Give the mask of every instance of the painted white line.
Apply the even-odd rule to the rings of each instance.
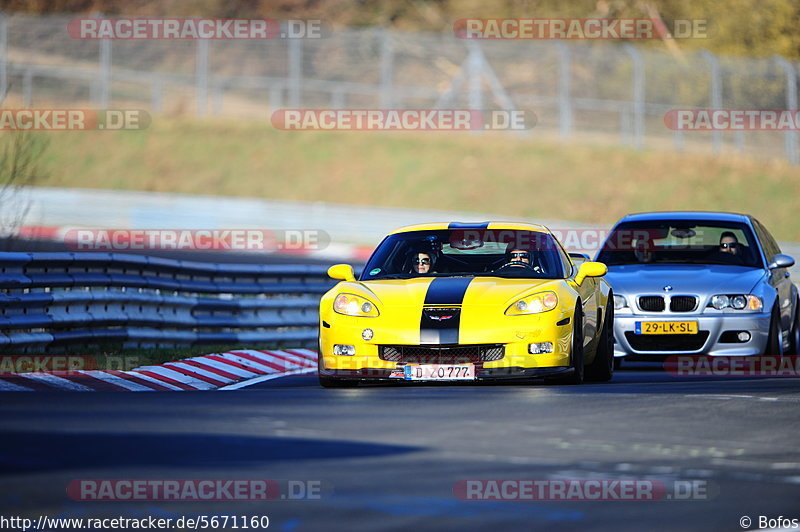
[[[37,372],[35,373],[29,373],[25,374],[25,377],[41,381],[47,384],[60,388],[73,391],[95,391],[88,387],[54,375],[46,373]]]
[[[154,391],[153,389],[142,385],[105,372],[100,370],[81,370],[80,372],[103,381],[125,388],[131,391]]]
[[[29,388],[9,382],[4,381],[0,379],[0,391],[35,391]]]
[[[239,389],[266,381],[293,375],[313,373],[316,373],[317,368],[305,368],[297,370],[292,370],[285,372],[276,374],[259,376],[255,378],[218,388],[218,390],[222,390],[226,391]]]
[[[237,376],[243,378],[251,378],[258,375],[256,372],[244,370],[233,365],[206,357],[195,357],[187,360],[194,361]]]

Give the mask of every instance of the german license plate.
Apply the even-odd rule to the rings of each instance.
[[[475,366],[472,364],[456,364],[452,365],[444,364],[434,364],[430,365],[418,364],[408,364],[404,366],[404,379],[409,380],[441,381],[446,380],[473,380],[476,378],[475,373]]]
[[[648,321],[638,322],[635,322],[635,334],[698,334],[698,323],[695,321]]]

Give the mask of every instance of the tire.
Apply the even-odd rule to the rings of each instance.
[[[784,356],[780,318],[780,314],[776,303],[773,307],[771,315],[769,333],[769,339],[766,347],[763,353],[763,356]]]
[[[322,354],[321,345],[318,343],[318,377],[320,385],[325,388],[350,388],[358,386],[358,380],[349,380],[338,378],[323,376],[321,375],[322,365]]]
[[[573,318],[573,333],[571,355],[571,368],[574,370],[566,376],[562,377],[553,377],[545,381],[549,383],[571,385],[575,385],[582,384],[584,380],[584,370],[583,327],[582,308],[579,300]]]
[[[586,372],[585,377],[588,382],[607,382],[612,379],[615,367],[615,363],[613,337],[613,321],[614,311],[613,306],[607,304],[606,313],[598,343],[594,360],[591,364],[586,367]]]
[[[616,371],[620,370],[623,366],[623,357],[614,357],[614,370]]]
[[[790,348],[787,354],[794,356],[800,356],[800,296],[797,297],[795,305],[795,315],[792,326],[792,329],[790,333]]]

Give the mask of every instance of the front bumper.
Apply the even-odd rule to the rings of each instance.
[[[615,357],[624,357],[640,360],[656,359],[663,355],[682,354],[700,354],[716,356],[741,356],[760,355],[765,349],[768,342],[771,317],[769,313],[700,315],[656,314],[622,314],[618,312],[614,318]],[[643,338],[648,335],[635,335],[635,324],[642,321],[697,321],[700,335],[663,335],[663,338]],[[732,343],[720,341],[722,334],[727,331],[748,331],[751,337],[749,341]]]
[[[463,334],[460,344],[441,345],[420,343],[420,330],[393,328],[375,318],[362,318],[342,316],[328,316],[320,326],[320,375],[351,379],[404,381],[398,375],[409,360],[384,360],[380,355],[381,346],[401,346],[435,348],[500,345],[504,350],[502,358],[495,360],[474,360],[477,380],[485,380],[542,377],[571,371],[570,359],[573,324],[560,313],[553,312],[510,320],[502,325],[487,326],[478,333],[473,329]],[[532,354],[528,352],[530,343],[552,342],[553,353]],[[353,346],[356,352],[354,356],[333,354],[335,344]],[[375,333],[371,340],[364,340],[362,334],[367,327]],[[418,363],[449,363],[437,360],[432,360]]]

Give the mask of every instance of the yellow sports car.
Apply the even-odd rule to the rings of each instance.
[[[545,377],[549,381],[579,384],[585,380],[608,381],[613,376],[613,302],[610,285],[601,277],[608,271],[604,264],[571,257],[546,227],[527,223],[491,222],[483,223],[434,223],[402,227],[386,237],[374,252],[357,280],[351,266],[343,264],[332,266],[327,274],[341,281],[320,299],[319,378],[322,387],[354,386],[361,382],[398,381],[466,381]]]

